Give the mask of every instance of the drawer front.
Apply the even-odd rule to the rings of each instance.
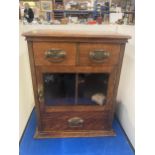
[[[42,120],[43,128],[44,131],[64,130],[106,130],[110,129],[109,115],[107,111],[106,113],[100,112],[57,112],[50,114],[50,116],[44,116]]]
[[[79,46],[79,65],[115,65],[119,62],[120,46],[121,45],[113,44],[107,44],[95,43],[97,44],[91,43],[93,44],[85,43],[81,43]]]
[[[44,42],[34,42],[33,45],[34,57],[35,61],[35,65],[75,65],[76,55],[76,45],[72,43],[62,43]]]

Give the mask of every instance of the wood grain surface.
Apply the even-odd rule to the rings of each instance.
[[[115,135],[112,127],[112,123],[114,115],[116,104],[116,98],[120,76],[123,58],[125,47],[126,42],[130,39],[130,36],[114,33],[109,32],[109,33],[89,31],[63,31],[41,30],[34,30],[23,34],[26,38],[28,42],[28,46],[33,86],[37,118],[37,128],[35,138],[41,138],[64,137],[78,137],[101,136],[110,136]],[[82,73],[105,73],[109,75],[106,104],[104,106],[92,105],[84,105],[54,106],[47,106],[43,98],[41,101],[39,98],[39,90],[44,86],[43,81],[43,73],[73,73],[77,74]],[[45,58],[45,53],[47,50],[55,48],[66,51],[66,58],[61,62],[57,63],[51,62]],[[110,56],[101,63],[94,62],[90,60],[89,53],[96,50],[104,50],[109,52]],[[75,117],[78,117],[85,121],[80,125],[82,126],[72,127],[68,124],[68,120]],[[78,89],[78,86],[75,88]]]

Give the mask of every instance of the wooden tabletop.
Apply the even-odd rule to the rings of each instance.
[[[109,38],[116,39],[131,39],[131,36],[127,35],[125,35],[113,32],[94,31],[77,30],[51,30],[47,29],[49,30],[34,30],[27,32],[23,33],[22,35],[26,37],[59,37],[57,38],[66,37],[70,37],[77,38],[75,37],[86,38],[104,38],[111,39]]]

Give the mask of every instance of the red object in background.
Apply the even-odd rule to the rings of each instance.
[[[87,24],[94,24],[98,23],[94,20],[92,21],[88,21]]]

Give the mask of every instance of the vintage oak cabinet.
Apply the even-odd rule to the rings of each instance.
[[[116,135],[112,128],[112,124],[116,103],[115,103],[123,58],[126,43],[131,36],[122,35],[114,33],[109,33],[85,31],[63,31],[41,30],[34,30],[36,31],[27,32],[22,35],[26,37],[28,47],[34,94],[37,119],[37,125],[36,132],[34,137],[37,138],[66,137],[76,137],[99,136],[109,136]]]

